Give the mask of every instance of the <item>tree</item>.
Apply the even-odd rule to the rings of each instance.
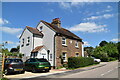
[[[99,46],[103,47],[104,46],[109,43],[107,41],[103,41],[101,42],[100,42]]]
[[[87,52],[88,56],[92,56],[91,55],[94,49],[93,47],[85,47],[84,50],[85,51]]]

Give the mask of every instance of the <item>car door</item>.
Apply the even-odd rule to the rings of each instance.
[[[33,68],[36,68],[37,63],[36,59],[32,58],[31,60],[30,58],[30,63],[29,63],[32,71]]]
[[[25,66],[25,70],[30,70],[30,59],[28,59],[27,61],[26,59]]]

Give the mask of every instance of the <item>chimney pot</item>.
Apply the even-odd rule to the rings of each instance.
[[[51,24],[52,24],[58,27],[59,28],[61,28],[61,23],[60,18],[56,18],[54,19],[53,19]]]

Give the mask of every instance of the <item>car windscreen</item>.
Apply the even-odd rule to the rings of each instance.
[[[19,62],[17,63],[22,62],[24,62],[20,59],[14,59],[14,62]]]
[[[36,59],[40,62],[49,62],[45,59]]]

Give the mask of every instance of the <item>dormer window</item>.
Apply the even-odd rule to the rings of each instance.
[[[75,42],[75,47],[79,48],[78,47],[78,41]]]
[[[62,37],[62,45],[66,45],[66,38],[64,37]]]
[[[44,26],[40,26],[40,31],[42,31],[43,27]]]

